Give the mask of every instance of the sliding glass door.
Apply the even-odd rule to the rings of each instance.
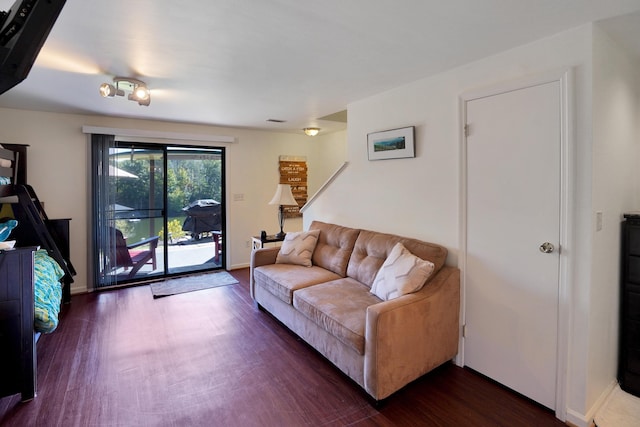
[[[224,149],[150,144],[107,140],[93,142],[94,182],[94,219],[96,287],[109,287],[199,271],[224,268],[224,214],[223,185]]]
[[[167,251],[167,273],[179,273],[220,268],[223,264],[223,218],[222,175],[223,158],[221,149],[208,149],[181,147],[167,147],[167,218],[168,222],[167,247],[171,249]]]

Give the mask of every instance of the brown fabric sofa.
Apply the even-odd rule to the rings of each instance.
[[[458,348],[460,292],[460,274],[457,268],[443,265],[448,251],[442,246],[398,236],[314,221],[309,230],[320,230],[310,267],[275,262],[279,248],[266,248],[253,251],[251,259],[251,295],[260,307],[264,308],[323,355],[357,383],[376,400],[384,399],[407,384],[454,357]],[[434,264],[435,268],[425,285],[418,291],[385,302],[369,291],[376,275],[396,242],[401,242],[411,253]]]

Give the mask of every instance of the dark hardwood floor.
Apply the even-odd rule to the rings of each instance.
[[[38,395],[32,402],[19,403],[19,395],[0,399],[0,425],[7,426],[380,426],[563,426],[551,412],[468,370],[448,364],[428,374],[396,393],[376,408],[361,389],[312,349],[267,314],[256,309],[248,293],[248,269],[232,271],[240,284],[154,299],[148,286],[74,296],[71,305],[65,307],[58,330],[41,338],[38,344]]]

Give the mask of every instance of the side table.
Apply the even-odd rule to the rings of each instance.
[[[264,239],[259,236],[252,236],[252,249],[254,250],[264,248],[266,244],[275,244],[277,247],[284,239],[284,237],[276,237],[276,235],[267,235]]]

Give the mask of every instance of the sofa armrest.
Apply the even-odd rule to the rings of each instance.
[[[377,400],[387,397],[395,391],[455,356],[458,350],[460,298],[460,272],[458,268],[445,266],[437,274],[425,287],[418,292],[369,306],[366,313],[364,379],[366,391]]]
[[[269,248],[264,248],[253,250],[251,254],[250,263],[250,293],[251,297],[255,299],[254,287],[255,283],[254,276],[254,269],[261,266],[265,265],[274,264],[276,261],[277,255],[279,251],[280,247],[267,247]]]
[[[253,250],[251,254],[251,261],[250,265],[252,269],[263,265],[274,264],[276,261],[277,255],[279,251],[280,247],[271,247],[267,248],[264,248]]]

